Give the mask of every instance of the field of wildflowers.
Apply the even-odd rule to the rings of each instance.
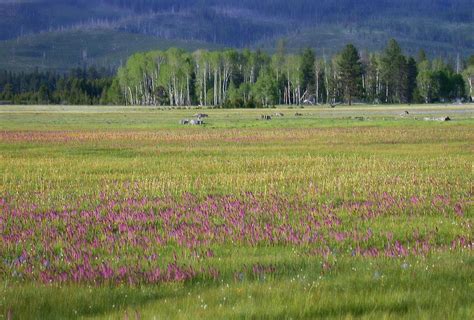
[[[399,119],[400,108],[359,107],[335,110],[303,109],[304,117],[291,117],[292,109],[281,110],[288,116],[270,123],[256,120],[259,111],[209,110],[209,123],[199,128],[179,127],[177,120],[193,110],[113,109],[103,112],[86,108],[59,111],[58,107],[5,107],[0,114],[0,249],[0,319],[49,318],[163,319],[170,318],[383,318],[470,318],[474,317],[473,192],[474,111],[473,107],[414,107],[412,119]],[[415,115],[433,115],[451,111],[457,119],[448,123],[420,121]],[[353,115],[363,114],[363,121]]]

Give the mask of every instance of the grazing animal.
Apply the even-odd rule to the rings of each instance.
[[[277,117],[282,117],[285,115],[282,113],[275,113],[274,115]]]
[[[426,117],[422,120],[427,121],[438,121],[442,122],[446,121],[450,121],[452,120],[448,115],[447,117],[435,118],[428,118]]]
[[[269,115],[261,115],[261,119],[264,120],[270,120],[273,118]]]
[[[303,114],[297,112],[296,114],[295,112],[295,116],[303,116]]]
[[[199,113],[193,116],[196,116],[194,117],[201,118],[205,118],[209,117],[208,114]]]
[[[203,120],[199,119],[194,119],[190,121],[190,124],[193,125],[202,125],[204,124]]]
[[[189,124],[189,120],[187,119],[184,119],[180,120],[180,122],[181,125],[185,125]]]

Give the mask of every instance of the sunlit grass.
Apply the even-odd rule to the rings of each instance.
[[[473,180],[474,110],[467,106],[411,106],[409,118],[399,116],[407,106],[280,109],[286,116],[265,122],[256,119],[262,114],[271,114],[275,110],[162,110],[146,108],[90,107],[0,107],[0,259],[0,317],[56,319],[83,317],[143,319],[250,318],[412,318],[467,319],[473,317]],[[205,127],[181,127],[178,120],[202,111],[211,115]],[[451,115],[453,122],[424,121],[422,117],[436,117],[442,114]],[[119,276],[119,267],[127,267],[127,276]],[[153,269],[160,268],[161,276],[153,277]],[[79,274],[84,266],[89,274]],[[297,110],[303,117],[293,116]]]

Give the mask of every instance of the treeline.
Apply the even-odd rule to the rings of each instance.
[[[0,71],[0,101],[17,104],[60,104],[83,105],[117,103],[121,100],[114,98],[112,102],[108,99],[107,94],[114,78],[114,72],[106,69],[97,69],[92,67],[87,69],[76,68],[65,74],[60,74],[52,72],[43,72],[35,71],[31,73],[15,73],[7,71]]]
[[[192,53],[172,47],[166,51],[156,51],[134,54],[116,74],[104,69],[75,69],[65,75],[48,72],[18,73],[0,72],[0,101],[21,104],[113,104],[165,106],[186,106],[191,105],[240,108],[269,107],[277,104],[296,105],[306,104],[369,103],[428,103],[473,100],[474,56],[464,61],[460,59],[451,64],[439,59],[430,60],[422,50],[417,57],[406,56],[396,40],[390,40],[385,49],[378,53],[360,53],[354,45],[348,45],[338,54],[332,57],[316,56],[313,50],[305,49],[299,54],[287,54],[284,41],[279,42],[273,56],[259,50],[254,51],[246,50],[239,51],[232,49],[217,51],[198,50]]]
[[[275,54],[271,56],[261,51],[237,50],[213,51],[200,50],[190,53],[174,48],[164,51],[157,51],[135,54],[128,61],[126,65],[119,70],[113,89],[119,89],[120,93],[112,92],[107,96],[122,97],[129,105],[164,105],[179,106],[190,105],[236,107],[263,107],[278,104],[296,105],[301,104],[334,104],[344,102],[350,104],[354,101],[369,103],[427,103],[467,99],[472,96],[472,82],[474,63],[473,56],[467,62],[459,61],[455,66],[440,59],[429,60],[422,50],[416,58],[405,56],[396,40],[390,40],[383,52],[360,54],[353,45],[346,46],[340,53],[333,57],[317,57],[312,49],[306,49],[300,54],[286,54],[284,42],[280,41]]]

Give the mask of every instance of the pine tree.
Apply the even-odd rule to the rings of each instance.
[[[406,97],[406,60],[403,54],[400,46],[396,40],[391,39],[381,57],[381,74],[385,87],[385,102],[390,103],[398,103],[405,102]]]
[[[304,92],[301,98],[302,99],[309,93],[315,91],[311,89],[314,88],[316,83],[315,78],[314,66],[315,64],[315,52],[311,49],[308,48],[303,51],[301,58],[301,64],[300,68],[301,76],[300,74],[301,80],[301,87]]]
[[[337,64],[338,70],[338,74],[342,85],[343,91],[344,96],[350,106],[352,103],[353,99],[359,97],[362,91],[362,72],[363,72],[359,54],[355,46],[350,44],[344,48],[339,57]]]
[[[420,63],[427,60],[427,56],[425,50],[421,49],[420,49],[418,53],[417,59],[417,63]]]
[[[413,102],[416,89],[416,81],[418,73],[416,61],[411,57],[410,57],[407,62],[407,100],[408,104]]]
[[[8,83],[4,86],[2,96],[3,94],[3,99],[8,100],[12,100],[13,98],[14,93],[13,92],[13,85],[10,83]]]

